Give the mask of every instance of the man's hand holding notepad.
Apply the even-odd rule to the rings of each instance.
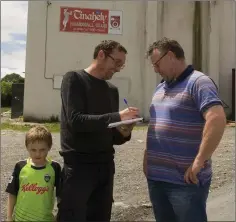
[[[127,109],[125,109],[119,112],[121,119],[121,121],[109,124],[108,127],[109,128],[119,127],[122,128],[122,125],[134,125],[138,122],[142,121],[144,119],[142,118],[138,118],[139,115],[138,114],[139,110],[137,108],[133,107],[129,107],[128,103],[126,99],[124,99],[125,104],[127,105]],[[124,128],[126,128],[125,126]],[[127,128],[129,128],[128,126]]]
[[[118,122],[112,123],[108,125],[108,128],[119,127],[117,126],[127,125],[139,122],[142,122],[143,120],[143,118],[133,118],[135,119],[125,120]]]

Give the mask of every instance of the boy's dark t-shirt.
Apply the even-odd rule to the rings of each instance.
[[[106,81],[98,79],[89,74],[83,70],[76,72],[73,71],[66,73],[63,79],[61,87],[61,97],[62,101],[61,114],[61,149],[60,153],[64,158],[65,162],[70,161],[73,159],[77,162],[105,162],[113,160],[114,151],[113,144],[121,145],[131,138],[125,138],[120,134],[118,130],[107,128],[107,126],[111,123],[120,121],[119,108],[119,96],[117,87]]]

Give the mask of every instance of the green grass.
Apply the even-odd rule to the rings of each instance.
[[[135,126],[133,130],[146,130],[148,126],[148,124],[144,124],[146,125],[141,125]]]
[[[1,113],[7,112],[7,111],[11,110],[11,107],[1,107]]]
[[[25,132],[29,130],[33,125],[32,125],[25,123],[23,125],[17,124],[12,124],[9,122],[3,122],[5,123],[1,123],[1,130],[11,130]],[[53,132],[57,133],[60,132],[60,123],[44,123],[43,125],[49,129],[51,131],[49,132]],[[133,129],[136,130],[144,130],[148,127],[144,125],[140,125],[142,126],[137,126]]]
[[[1,130],[11,130],[25,132],[29,130],[32,126],[33,126],[35,125],[31,125],[26,123],[24,125],[12,124],[9,122],[3,122],[5,123],[1,123]],[[43,124],[43,125],[48,128],[50,132],[59,132],[60,130],[60,124],[58,123],[47,123]]]
[[[9,122],[3,122],[5,123],[1,123],[1,130],[10,130],[26,132],[27,131],[32,127],[32,125],[25,123],[24,125],[12,124]],[[60,123],[58,122],[56,123],[44,123],[43,125],[47,127],[51,132],[55,132],[56,133],[60,132]],[[141,125],[134,127],[134,130],[145,130],[147,129],[147,125]],[[226,126],[231,127],[235,127],[235,123],[233,124],[229,124]]]

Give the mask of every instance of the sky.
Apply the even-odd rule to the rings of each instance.
[[[27,15],[28,5],[27,1],[1,1],[1,78],[5,76],[6,74],[15,73],[19,74],[24,77],[25,65],[26,36],[27,30]]]

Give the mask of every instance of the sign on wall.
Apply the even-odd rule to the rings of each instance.
[[[122,34],[122,11],[114,11],[102,9],[96,9],[68,7],[61,7],[60,10],[60,31],[65,32],[75,32],[88,33],[111,34]]]

